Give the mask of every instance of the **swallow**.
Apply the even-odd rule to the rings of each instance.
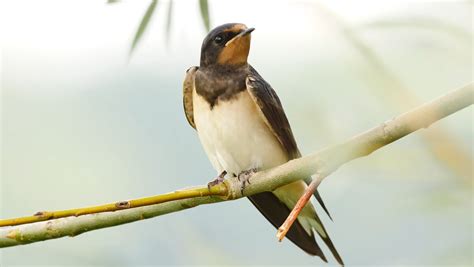
[[[183,102],[185,114],[188,122],[196,130],[201,143],[211,163],[219,176],[208,184],[212,185],[222,182],[226,175],[238,176],[244,190],[246,182],[249,183],[253,173],[274,167],[301,156],[289,123],[277,94],[274,90],[247,61],[250,48],[252,28],[240,23],[230,23],[216,27],[204,39],[201,48],[200,65],[189,68],[186,73],[183,85]],[[297,220],[286,235],[289,239],[308,254],[318,256],[326,262],[328,261],[315,240],[315,231],[327,246],[339,264],[343,265],[343,261],[332,242],[313,205],[309,202],[300,214]],[[302,180],[280,187],[273,191],[256,194],[248,197],[253,204],[273,226],[278,227],[283,223],[311,180],[310,178]],[[316,192],[315,197],[326,212],[329,215],[320,195]]]

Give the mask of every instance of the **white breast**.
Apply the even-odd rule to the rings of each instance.
[[[258,108],[246,90],[244,90],[231,100],[218,102],[212,109],[205,99],[193,91],[193,109],[194,119],[200,140],[211,162],[218,173],[225,170],[230,174],[238,174],[242,171],[254,168],[265,169],[280,165],[288,160],[286,155],[281,145],[260,116]]]
[[[246,90],[245,90],[232,100],[219,102],[212,110],[204,98],[193,91],[193,112],[195,125],[201,142],[211,162],[218,174],[225,170],[229,174],[238,174],[242,171],[254,168],[262,170],[284,164],[288,159],[280,143],[263,120],[257,107]],[[306,184],[302,181],[297,181],[272,191],[291,210],[306,188]],[[309,202],[297,218],[309,234],[313,225],[319,225],[314,221],[315,213],[314,208]]]

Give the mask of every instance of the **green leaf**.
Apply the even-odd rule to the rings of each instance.
[[[199,0],[199,2],[201,14],[202,19],[206,30],[209,31],[210,29],[210,23],[209,12],[209,8],[208,1],[206,0]]]
[[[173,0],[171,0],[169,1],[168,10],[166,26],[166,38],[167,42],[169,42],[171,30],[172,18],[172,12],[173,4]]]
[[[133,52],[136,46],[140,41],[153,15],[157,4],[157,0],[152,0],[152,1],[149,6],[141,21],[134,37],[133,43],[132,43],[129,55],[131,55]]]

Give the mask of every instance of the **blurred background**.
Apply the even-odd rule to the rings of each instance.
[[[125,1],[3,0],[1,4],[1,137],[0,218],[6,218],[32,214],[37,211],[72,208],[152,195],[209,182],[215,175],[194,131],[187,123],[182,110],[182,82],[186,68],[198,64],[201,42],[209,29],[227,22],[241,22],[255,28],[249,61],[276,90],[282,101],[301,150],[306,154],[339,142],[473,80],[472,1],[289,1],[216,1],[195,0]],[[380,150],[368,157],[348,163],[322,183],[320,191],[335,221],[324,220],[334,242],[347,265],[473,265],[473,110],[468,108]],[[40,265],[65,266],[211,265],[321,265],[321,260],[306,255],[287,240],[279,244],[275,237],[276,231],[246,199],[205,206],[144,221],[88,233],[79,236],[0,250],[0,266]]]

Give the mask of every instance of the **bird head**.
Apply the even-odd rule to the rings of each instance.
[[[201,56],[200,65],[203,67],[217,64],[220,65],[230,65],[237,66],[248,63],[247,62],[250,47],[251,33],[255,28],[249,28],[245,25],[240,23],[229,23],[217,27],[210,32],[204,39],[201,49]]]

